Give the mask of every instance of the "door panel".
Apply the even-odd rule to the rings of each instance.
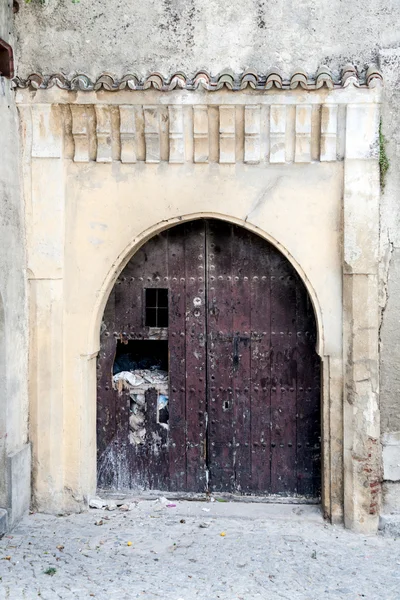
[[[296,346],[296,287],[291,268],[286,260],[279,253],[274,253],[271,257],[270,279],[271,285],[271,427],[271,494],[289,494],[296,490],[296,391],[297,365],[294,354]]]
[[[196,221],[186,226],[185,237],[185,269],[186,291],[186,328],[185,332],[186,354],[186,417],[187,439],[186,445],[187,467],[187,490],[199,492],[205,491],[207,486],[206,475],[206,438],[207,416],[206,377],[206,308],[205,255],[205,235],[204,222]]]
[[[244,493],[248,493],[252,486],[251,425],[251,405],[248,401],[249,391],[251,387],[251,304],[249,300],[251,292],[252,242],[252,235],[243,229],[243,243],[237,245],[233,234],[232,255],[231,288],[233,318],[232,331],[233,337],[232,350],[233,354],[232,367],[232,387],[233,391],[232,406],[234,421],[234,449],[235,489]]]
[[[234,471],[234,404],[232,384],[233,364],[233,328],[233,307],[231,271],[232,259],[232,229],[230,224],[214,222],[206,223],[207,247],[208,301],[207,336],[208,344],[207,360],[208,374],[209,420],[208,434],[210,490],[225,492],[233,489],[235,480]]]
[[[180,228],[173,228],[168,233],[169,288],[170,292],[168,339],[169,343],[169,395],[170,407],[169,430],[170,480],[169,484],[171,488],[180,491],[186,489],[186,380],[185,376],[186,370],[185,318],[186,309],[185,286],[181,280],[184,275],[183,269],[185,262],[185,246],[182,242],[182,233]]]
[[[320,490],[320,364],[315,349],[316,331],[314,314],[306,289],[290,263],[272,246],[254,234],[228,223],[211,219],[193,221],[173,228],[149,240],[127,264],[111,294],[104,315],[98,364],[98,478],[100,486],[113,489],[138,488],[199,492],[207,491],[318,497]],[[129,387],[113,384],[112,375],[127,364],[136,365],[142,341],[168,342],[168,397],[162,396],[158,388],[147,387],[142,412],[134,417],[138,399]],[[154,329],[146,320],[146,298],[156,296],[155,292],[145,293],[149,289],[160,289],[159,298],[168,295],[168,327]],[[159,423],[160,397],[168,406],[168,423]],[[132,436],[132,421],[144,418],[141,431]]]
[[[271,482],[271,465],[270,461],[271,443],[271,303],[270,276],[270,259],[269,246],[265,247],[265,243],[259,238],[252,236],[250,277],[251,281],[250,305],[251,319],[251,376],[250,395],[251,435],[250,439],[251,455],[251,479],[249,483],[248,492],[256,493],[265,490],[270,490]]]

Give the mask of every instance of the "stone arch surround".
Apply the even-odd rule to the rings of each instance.
[[[30,432],[33,449],[34,500],[40,511],[80,510],[95,491],[96,457],[95,424],[95,368],[101,312],[114,280],[135,249],[158,230],[195,215],[217,216],[242,224],[284,249],[303,277],[314,301],[321,325],[319,347],[323,365],[323,511],[331,519],[363,532],[376,531],[380,498],[380,463],[378,393],[378,308],[377,287],[379,184],[377,149],[380,89],[363,89],[351,85],[345,89],[305,91],[257,92],[166,92],[161,96],[158,91],[76,92],[55,89],[17,92],[21,123],[30,285],[30,301],[37,352],[30,355],[31,407],[38,416]],[[49,436],[40,438],[40,426],[47,421]]]
[[[156,235],[181,223],[201,219],[216,219],[232,223],[254,233],[271,244],[285,256],[300,276],[306,288],[313,305],[318,335],[316,350],[321,357],[324,352],[323,346],[324,342],[323,323],[322,313],[316,293],[304,270],[287,249],[265,231],[242,219],[235,218],[230,215],[211,212],[202,212],[179,216],[156,224],[133,239],[117,258],[105,278],[92,314],[92,322],[89,328],[88,354],[98,351],[99,335],[102,317],[109,295],[119,276],[128,262],[145,243]]]

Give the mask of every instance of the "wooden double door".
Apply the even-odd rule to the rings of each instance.
[[[210,219],[192,221],[172,228],[151,239],[134,255],[121,274],[106,307],[101,335],[101,349],[98,361],[98,482],[100,487],[118,489],[151,489],[194,492],[231,492],[244,494],[318,497],[320,493],[321,468],[320,363],[316,350],[316,327],[314,313],[307,291],[293,267],[277,249],[253,233],[224,221]],[[157,386],[146,389],[140,439],[133,443],[129,433],[132,409],[132,389],[122,389],[112,382],[113,374],[133,366],[132,372],[141,367],[168,372],[168,394],[161,394]],[[159,397],[168,416],[160,422]]]

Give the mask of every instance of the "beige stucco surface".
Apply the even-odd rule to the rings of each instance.
[[[70,163],[68,170],[68,178],[66,222],[69,240],[65,260],[65,339],[65,365],[73,367],[75,376],[68,376],[64,393],[65,411],[65,425],[68,431],[76,430],[82,419],[80,401],[82,391],[77,353],[85,355],[97,352],[102,311],[110,288],[123,265],[137,248],[151,235],[184,219],[212,216],[227,219],[248,227],[278,245],[291,259],[302,274],[306,274],[308,286],[317,305],[321,338],[320,352],[325,351],[325,330],[337,333],[341,325],[340,207],[342,165],[302,166],[289,173],[283,166],[271,169],[237,166],[154,166],[92,165],[84,168]],[[69,438],[66,465],[67,485],[74,489],[81,484],[83,494],[88,483],[77,481],[82,463],[80,440]],[[328,351],[334,355],[341,354],[341,336],[329,335]],[[93,490],[95,470],[95,447],[93,437],[87,455],[91,457],[90,481]],[[299,193],[293,194],[293,184],[300,178],[307,183]],[[93,417],[94,385],[87,400],[91,405],[90,410]],[[315,254],[322,259],[316,264]]]
[[[30,470],[29,460],[20,473],[20,490],[23,496],[19,504],[13,502],[13,493],[14,461],[9,458],[27,450],[28,428],[28,323],[27,315],[26,266],[23,203],[20,191],[18,117],[13,94],[9,82],[0,76],[0,113],[1,117],[0,136],[0,327],[0,508],[8,510],[8,519],[11,524],[18,520],[27,509],[29,504]],[[0,5],[0,38],[13,42],[10,31],[12,18],[6,2]]]
[[[30,433],[33,445],[34,504],[42,511],[81,510],[96,487],[96,359],[103,310],[112,286],[129,258],[152,235],[185,219],[213,217],[229,220],[248,228],[277,246],[299,272],[314,304],[319,333],[318,350],[323,361],[322,430],[324,463],[323,510],[336,522],[345,517],[346,525],[364,532],[376,530],[380,499],[380,472],[378,390],[378,297],[377,293],[379,184],[376,143],[378,130],[380,86],[369,89],[351,86],[341,90],[269,92],[156,92],[70,93],[58,90],[18,91],[17,100],[20,114],[31,323],[30,370]]]
[[[34,1],[30,4],[20,3],[20,10],[15,16],[17,71],[22,78],[34,71],[49,74],[57,72],[70,73],[82,72],[94,78],[107,71],[120,77],[128,72],[143,76],[151,71],[159,71],[165,76],[182,69],[189,76],[202,67],[215,74],[226,68],[238,73],[250,67],[264,74],[275,65],[290,76],[299,66],[313,75],[320,64],[327,64],[337,76],[341,67],[350,60],[361,70],[369,63],[376,62],[381,69],[385,83],[382,99],[382,130],[386,139],[385,150],[389,163],[385,187],[381,191],[379,220],[380,224],[379,271],[378,292],[381,309],[380,346],[380,405],[382,413],[382,434],[399,432],[398,364],[400,357],[396,292],[400,284],[400,202],[400,170],[399,166],[400,122],[400,62],[399,7],[397,0],[343,2],[338,0],[323,4],[309,0],[302,2],[251,0],[235,0],[228,5],[214,0],[154,0],[144,3],[113,0],[106,5],[100,2],[81,2],[77,4],[62,0],[51,0],[44,6]]]
[[[305,274],[320,317],[321,348],[330,354],[341,354],[340,323],[341,319],[340,201],[343,166],[339,163],[319,165],[297,165],[289,170],[284,166],[205,165],[177,166],[163,165],[140,166],[91,164],[85,167],[71,163],[67,166],[66,225],[69,232],[65,268],[66,301],[71,310],[70,316],[92,311],[100,294],[106,295],[111,276],[131,254],[141,240],[179,219],[210,215],[234,220],[255,230],[274,242],[290,257],[301,273]],[[81,349],[91,352],[97,351],[98,315],[94,332],[82,331],[87,337]]]

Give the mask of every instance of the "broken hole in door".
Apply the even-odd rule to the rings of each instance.
[[[168,372],[168,340],[129,340],[128,343],[122,343],[118,340],[113,368],[114,375],[123,371],[147,370],[154,371],[163,371]]]
[[[122,395],[122,391],[129,391],[129,442],[135,446],[145,444],[148,431],[153,429],[152,423],[168,430],[169,423],[168,390],[168,340],[131,340],[126,343],[117,342],[116,354],[113,367],[113,385]],[[154,389],[156,393],[156,402],[151,402],[147,399],[154,394]]]

